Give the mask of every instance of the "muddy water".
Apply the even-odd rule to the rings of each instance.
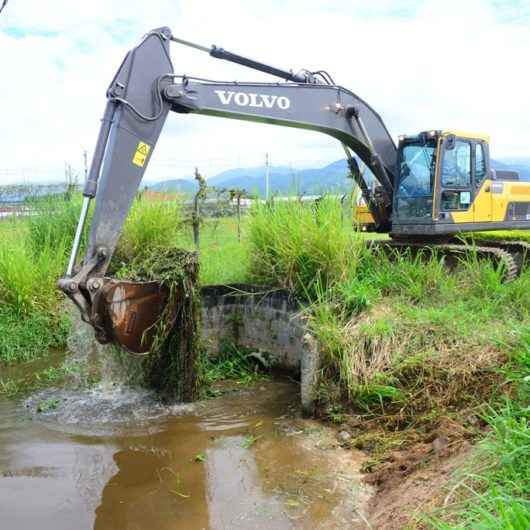
[[[219,397],[189,406],[163,407],[149,394],[130,389],[104,388],[80,391],[48,390],[19,403],[0,398],[0,528],[5,530],[158,529],[251,529],[364,528],[363,513],[369,493],[360,484],[358,471],[361,458],[338,447],[334,433],[315,422],[299,419],[297,386],[287,381],[267,381],[245,390],[231,391]],[[44,413],[35,412],[38,405],[55,400],[56,408]]]

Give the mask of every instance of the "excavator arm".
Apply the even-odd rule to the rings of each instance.
[[[84,320],[92,324],[101,343],[116,340],[116,334],[102,318],[103,299],[108,301],[110,280],[105,276],[125,220],[170,110],[180,113],[191,113],[268,123],[322,132],[341,141],[347,155],[352,175],[358,184],[380,231],[387,231],[390,225],[393,185],[397,162],[396,147],[382,120],[370,106],[352,92],[331,83],[328,77],[305,71],[294,74],[215,47],[207,48],[175,38],[169,29],[164,27],[149,32],[138,46],[127,54],[107,91],[107,101],[93,158],[83,193],[84,201],[71,255],[65,276],[59,280],[59,286],[78,306]],[[283,78],[288,82],[259,83],[216,82],[175,75],[169,53],[169,45],[172,40],[207,52],[214,57],[227,60]],[[90,203],[95,197],[95,206],[91,223],[86,254],[81,265],[77,266],[77,257]],[[379,184],[375,194],[370,190],[350,150],[354,152],[371,170]],[[133,351],[145,349],[138,337],[127,346]]]

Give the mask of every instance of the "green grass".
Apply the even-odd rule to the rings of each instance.
[[[265,377],[263,366],[252,351],[236,347],[231,344],[224,344],[221,349],[217,357],[205,360],[203,366],[203,376],[207,387],[216,382],[226,380],[236,381],[238,384],[247,385],[252,383]]]
[[[60,348],[65,346],[68,324],[60,309],[61,296],[56,287],[56,281],[65,268],[68,242],[65,235],[58,235],[64,228],[64,210],[70,215],[73,206],[63,202],[58,204],[56,218],[51,215],[48,206],[36,215],[23,220],[14,220],[3,221],[0,225],[0,362],[9,363],[28,360],[43,355],[51,348]]]
[[[257,204],[250,215],[249,240],[251,257],[250,272],[252,278],[261,283],[277,285],[290,289],[303,297],[313,298],[320,289],[324,289],[355,273],[355,269],[365,251],[363,235],[353,232],[350,222],[345,218],[339,201],[325,197],[318,206],[303,204],[295,199],[278,203],[273,206],[266,204]]]
[[[51,349],[64,348],[69,328],[68,319],[62,315],[48,314],[40,312],[35,312],[22,316],[4,307],[0,311],[0,361],[7,363],[22,362],[34,359],[46,354]]]
[[[180,200],[162,201],[150,201],[136,199],[125,222],[123,231],[116,250],[114,260],[125,265],[131,260],[140,258],[154,248],[174,246],[183,227],[182,206]]]
[[[30,202],[30,206],[35,210],[35,214],[26,218],[23,223],[28,231],[24,241],[28,248],[37,256],[41,253],[45,253],[50,249],[56,249],[58,254],[62,254],[66,257],[70,250],[69,243],[73,238],[77,225],[81,208],[82,199],[81,195],[75,195],[67,202],[62,195],[34,199]],[[83,250],[85,241],[83,239]]]
[[[494,239],[511,240],[515,240],[530,241],[530,230],[513,230],[509,231],[505,230],[506,231],[481,232],[466,234],[466,237],[476,237],[482,239]]]
[[[200,281],[202,285],[240,283],[249,280],[249,250],[247,241],[248,227],[248,222],[247,218],[242,218],[242,242],[238,241],[237,234],[237,222],[234,217],[206,219],[201,226],[200,251]],[[188,226],[181,230],[177,239],[177,244],[188,249],[194,249],[191,227]]]

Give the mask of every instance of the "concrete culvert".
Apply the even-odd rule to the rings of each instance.
[[[292,372],[300,376],[302,409],[305,415],[313,415],[320,363],[317,342],[308,330],[305,317],[301,313],[299,304],[286,289],[269,289],[265,287],[245,284],[234,284],[225,286],[206,286],[201,289],[202,340],[209,356],[215,357],[220,350],[223,342],[230,342],[239,347],[254,349],[260,354],[266,357],[266,361],[272,366]]]

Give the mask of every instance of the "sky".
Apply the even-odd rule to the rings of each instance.
[[[176,36],[208,46],[214,45],[288,69],[326,69],[338,83],[362,97],[382,116],[393,137],[430,129],[454,128],[490,134],[493,157],[530,156],[530,0],[301,0],[185,0],[10,0],[0,16],[0,184],[62,180],[66,163],[83,179],[83,151],[91,157],[105,103],[105,91],[126,52],[150,29],[168,25]],[[190,176],[196,165],[207,177],[229,168],[262,165],[267,152],[274,165],[291,165],[295,168],[322,166],[344,156],[338,141],[315,132],[202,116],[170,114],[144,178],[151,181]],[[172,59],[176,73],[221,80],[270,81],[274,78],[172,43]]]

